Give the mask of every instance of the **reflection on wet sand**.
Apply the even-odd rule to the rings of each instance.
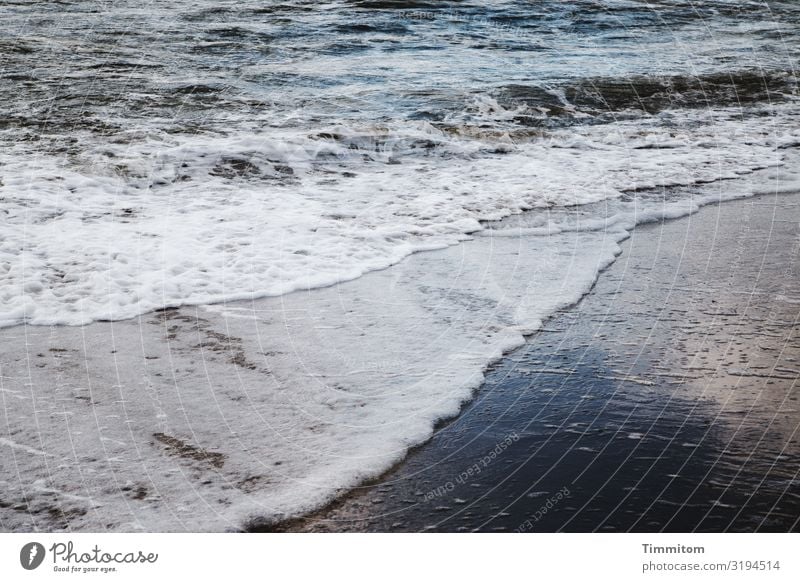
[[[493,368],[476,400],[453,422],[441,428],[431,442],[413,452],[403,465],[324,511],[288,526],[293,530],[500,531],[788,531],[800,528],[800,408],[797,391],[800,374],[800,195],[768,196],[706,208],[690,218],[637,228],[619,260],[602,274],[594,290],[575,308],[560,313],[524,347]],[[470,479],[455,479],[510,434],[518,439]]]

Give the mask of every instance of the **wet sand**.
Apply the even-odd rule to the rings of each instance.
[[[706,207],[691,217],[638,227],[623,245],[623,253],[578,305],[557,314],[528,343],[491,368],[477,396],[456,419],[439,427],[431,441],[413,450],[402,464],[320,512],[277,528],[282,531],[639,531],[648,532],[795,531],[800,529],[800,325],[800,194],[760,197]]]
[[[572,233],[558,237],[479,238],[448,249],[416,254],[397,266],[332,287],[249,302],[163,310],[130,320],[77,327],[18,326],[0,331],[0,399],[4,411],[0,441],[0,531],[255,531],[272,528],[320,531],[524,531],[795,530],[800,513],[797,380],[800,373],[797,321],[800,310],[800,195],[767,196],[707,207],[691,217],[637,228],[617,259],[578,305],[560,312],[525,343],[507,324],[526,300],[537,306],[549,280],[563,280],[564,237],[590,237],[605,248],[602,261],[619,251],[617,233]],[[587,274],[588,291],[597,266],[573,252],[571,270]],[[337,500],[301,521],[286,521]],[[432,431],[434,418],[455,418]],[[502,350],[522,346],[499,361]],[[352,487],[382,473],[367,486]],[[484,374],[487,360],[499,362]]]

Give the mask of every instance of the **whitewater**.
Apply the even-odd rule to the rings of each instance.
[[[735,198],[799,190],[800,113],[797,100],[798,10],[792,3],[586,1],[527,3],[336,2],[319,4],[163,0],[147,2],[6,3],[0,10],[2,36],[0,155],[0,325],[3,329],[8,440],[2,442],[4,473],[21,477],[4,482],[12,497],[57,495],[75,511],[65,529],[234,529],[300,515],[386,469],[430,436],[436,421],[454,415],[480,385],[484,369],[586,293],[636,224],[689,215],[701,206]],[[61,366],[57,381],[37,370],[18,343],[31,335],[85,362],[88,370]],[[175,452],[188,446],[223,456],[188,455],[203,468],[176,471]],[[121,491],[140,483],[142,470],[161,501],[133,500]],[[169,365],[155,373],[143,359],[169,352]],[[13,514],[6,527],[23,530],[30,522]],[[87,395],[81,386],[90,382],[112,392]],[[109,335],[126,347],[106,354]],[[88,396],[95,420],[84,415]],[[38,418],[42,406],[57,416]]]

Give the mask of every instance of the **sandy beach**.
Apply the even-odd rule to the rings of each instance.
[[[798,285],[797,194],[800,190],[800,6],[791,2],[650,2],[606,0],[483,3],[347,0],[317,6],[296,0],[271,5],[255,0],[162,0],[117,2],[7,2],[0,6],[0,398],[0,532],[227,532],[288,530],[452,531],[788,530],[796,528],[796,407]]]
[[[622,247],[623,253],[577,306],[560,312],[521,348],[492,368],[476,397],[455,420],[440,427],[431,441],[413,451],[403,464],[325,510],[281,528],[290,531],[640,531],[645,532],[796,531],[800,526],[800,337],[797,332],[800,309],[800,194],[760,197],[707,207],[687,218],[638,227]]]
[[[508,317],[505,305],[519,306],[535,289],[530,276],[552,279],[540,238],[482,237],[446,250],[417,254],[397,267],[329,288],[258,301],[164,310],[132,320],[75,327],[20,326],[2,330],[3,476],[0,521],[4,530],[290,531],[589,531],[792,530],[797,528],[800,346],[797,335],[800,195],[771,195],[708,206],[690,217],[638,227],[620,249],[615,235],[605,234],[609,257],[622,253],[577,306],[565,307],[508,357],[499,354],[522,344],[522,336],[500,325]],[[504,301],[477,300],[487,281],[503,283]],[[533,272],[524,262],[525,244],[533,244],[540,260]],[[421,342],[413,338],[419,325],[439,332]],[[456,419],[433,427],[444,405]],[[486,353],[496,353],[497,363],[483,376]],[[298,521],[294,518],[332,502],[333,506]],[[376,386],[375,392],[349,392],[365,384]],[[441,364],[458,357],[459,367]],[[431,311],[432,296],[442,299]]]

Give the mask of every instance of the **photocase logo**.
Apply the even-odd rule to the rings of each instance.
[[[23,568],[27,570],[33,570],[40,566],[45,557],[45,549],[43,545],[37,542],[30,542],[23,546],[20,552],[20,562]]]

